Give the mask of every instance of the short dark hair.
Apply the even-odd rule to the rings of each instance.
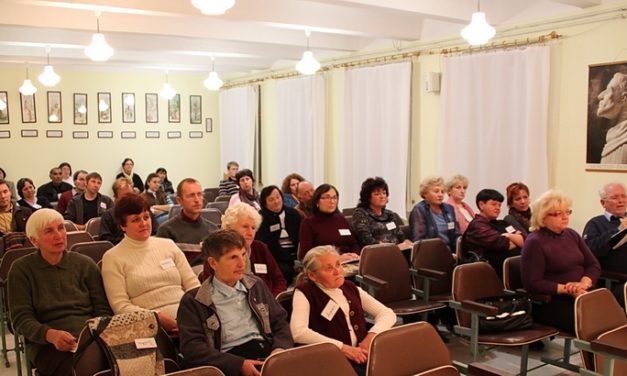
[[[34,186],[32,179],[26,177],[18,180],[16,186],[18,195],[22,198],[24,198],[22,191],[26,183],[27,182]]]
[[[119,199],[116,203],[114,207],[114,216],[116,223],[120,226],[126,226],[126,220],[129,215],[138,215],[146,211],[150,211],[150,207],[146,201],[139,194],[135,193],[131,193]]]
[[[300,174],[296,173],[292,173],[292,174],[287,175],[282,182],[281,191],[285,193],[291,193],[290,184],[292,179],[295,179],[299,181],[299,183],[305,180]]]
[[[134,166],[134,162],[133,159],[127,157],[127,158],[124,159],[121,165],[122,166],[124,166],[125,163],[129,161],[131,161],[133,164]]]
[[[62,168],[66,166],[70,169],[70,175],[72,175],[72,169],[71,165],[67,162],[64,162],[60,163],[58,167],[61,168]]]
[[[479,207],[479,203],[482,202],[486,202],[490,200],[498,201],[498,202],[502,203],[504,199],[504,197],[501,193],[496,190],[492,189],[483,189],[477,193],[476,200],[476,206]]]
[[[361,186],[359,201],[357,206],[361,208],[368,208],[370,205],[370,200],[372,193],[377,189],[383,189],[389,197],[389,190],[388,185],[384,179],[380,177],[370,177],[363,182]]]
[[[88,173],[87,171],[83,170],[79,170],[75,171],[73,175],[73,179],[74,181],[78,179],[79,174],[83,173],[87,175]]]
[[[177,186],[176,193],[177,196],[182,198],[182,189],[183,185],[187,183],[192,184],[197,183],[195,184],[199,184],[199,183],[196,179],[192,178],[186,178],[182,180],[181,180]]]
[[[144,184],[144,187],[147,191],[149,187],[149,182],[154,178],[159,178],[158,174],[156,173],[151,173],[147,176],[146,180]]]
[[[237,166],[239,169],[239,164],[235,161],[229,161],[227,164],[227,170],[230,169],[231,166]]]
[[[335,191],[339,200],[339,192],[333,185],[325,183],[317,187],[312,197],[312,213],[315,214],[321,213],[319,209],[318,204],[322,195],[332,189]],[[336,212],[340,212],[338,208],[336,208]]]
[[[3,178],[1,179],[5,179],[6,177],[6,173],[4,169],[0,167],[0,173],[1,171]]]
[[[253,172],[249,169],[242,169],[244,170],[239,170],[235,177],[237,185],[239,186],[240,182],[240,179],[245,176],[247,176],[251,178],[254,184],[255,180],[255,177],[254,179]]]
[[[87,174],[86,178],[86,182],[89,182],[89,180],[97,178],[98,179],[102,182],[102,176],[97,172],[92,172],[88,174]]]
[[[524,183],[520,182],[516,182],[509,184],[506,188],[507,203],[508,207],[512,205],[515,196],[522,190],[526,191],[527,195],[529,195],[529,188]]]
[[[0,179],[0,185],[7,185],[7,188],[9,188],[9,186],[6,180],[1,178]]]
[[[220,229],[209,234],[203,241],[201,255],[201,256],[205,265],[209,256],[217,260],[223,255],[233,249],[240,249],[245,248],[245,238],[234,230],[226,229]]]
[[[281,193],[280,189],[275,185],[270,185],[272,186],[267,186],[262,189],[260,193],[259,202],[260,200],[260,206],[263,208],[267,208],[266,204],[266,200],[268,196],[272,194],[274,190],[280,191],[278,192]]]

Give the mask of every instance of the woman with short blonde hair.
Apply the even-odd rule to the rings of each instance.
[[[464,175],[456,174],[446,184],[446,191],[449,197],[447,203],[451,205],[455,210],[456,218],[460,228],[460,235],[462,235],[466,230],[469,224],[475,218],[475,213],[468,204],[464,201],[469,183],[468,179]]]

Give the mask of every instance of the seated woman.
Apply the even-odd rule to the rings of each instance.
[[[295,343],[308,344],[326,342],[336,345],[351,362],[358,374],[364,375],[370,343],[376,334],[392,327],[396,321],[396,316],[393,311],[352,283],[344,278],[339,255],[333,246],[318,246],[309,251],[304,259],[304,270],[294,291],[292,316],[290,322],[290,327]],[[374,318],[374,325],[368,329],[365,318],[365,313]]]
[[[454,175],[446,184],[446,190],[449,197],[447,203],[455,209],[455,214],[457,222],[458,222],[461,236],[465,232],[469,224],[475,216],[475,214],[471,207],[464,201],[465,196],[469,183],[467,178],[462,175]]]
[[[266,244],[272,254],[289,285],[295,277],[294,264],[297,256],[296,253],[299,242],[299,233],[301,218],[296,210],[285,206],[283,202],[281,193],[278,187],[273,185],[263,188],[260,194],[261,211],[262,221],[256,235],[256,239]]]
[[[21,199],[17,201],[19,206],[28,208],[34,211],[43,208],[52,208],[51,204],[45,197],[41,196],[35,196],[36,188],[33,182],[30,178],[20,178],[17,183],[17,188],[19,195]]]
[[[164,167],[160,167],[156,170],[156,174],[159,176],[161,183],[161,187],[164,192],[169,195],[175,193],[173,187],[173,185],[171,181],[170,182],[167,175],[167,171]]]
[[[285,177],[282,183],[281,189],[283,193],[283,202],[285,206],[291,208],[295,208],[298,204],[297,194],[298,184],[305,180],[302,176],[296,173],[292,173]]]
[[[130,158],[125,158],[122,163],[122,170],[116,177],[116,179],[121,177],[125,177],[133,182],[133,187],[135,192],[139,193],[143,192],[144,188],[144,184],[140,176],[133,172],[134,165],[134,161]]]
[[[504,221],[511,225],[522,233],[525,238],[528,235],[530,227],[531,211],[529,205],[529,188],[523,183],[519,182],[515,182],[508,185],[506,189],[507,203],[509,210],[509,214],[504,219]]]
[[[260,215],[252,206],[243,203],[239,203],[228,208],[222,218],[222,224],[220,228],[234,230],[244,237],[248,254],[248,260],[245,271],[254,274],[264,281],[273,295],[275,296],[282,292],[287,290],[287,283],[276,261],[269,250],[267,245],[255,239],[255,234],[261,223],[262,219]],[[205,269],[205,278],[208,274],[209,270]]]
[[[576,231],[568,228],[571,212],[571,199],[559,191],[549,190],[539,197],[533,204],[531,222],[531,232],[526,240],[522,252],[522,278],[525,289],[532,294],[551,294],[553,299],[548,303],[534,306],[532,312],[534,320],[574,334],[574,301],[576,297],[586,292],[595,285],[600,274],[600,266],[596,258]]]
[[[312,209],[313,215],[302,220],[299,235],[300,242],[298,258],[302,258],[311,249],[316,246],[323,245],[334,245],[343,256],[342,259],[354,257],[355,253],[360,253],[361,249],[358,242],[353,235],[349,224],[343,215],[339,212],[338,207],[339,194],[334,186],[327,184],[322,184],[315,189],[312,199]]]
[[[405,235],[401,229],[403,223],[400,217],[395,213],[385,208],[388,202],[389,193],[388,186],[384,179],[380,177],[375,177],[366,179],[361,186],[359,202],[352,216],[352,226],[356,237],[362,247],[366,245],[381,243],[391,243],[398,244],[403,249],[412,247],[412,243],[409,239],[405,239]]]
[[[152,225],[149,205],[139,194],[130,193],[120,198],[114,208],[114,217],[125,235],[121,242],[106,252],[103,257],[102,272],[105,288],[109,302],[115,314],[140,310],[152,310],[157,311],[160,323],[168,333],[177,333],[176,313],[183,293],[200,285],[185,256],[171,239],[151,237]]]
[[[164,222],[168,219],[169,212],[172,207],[173,203],[166,193],[161,189],[161,180],[157,173],[150,173],[146,180],[145,189],[141,196],[145,199],[148,204],[158,223],[160,224]]]
[[[8,275],[9,310],[14,328],[25,337],[27,342],[26,353],[28,359],[37,369],[39,375],[67,376],[72,375],[73,352],[76,348],[76,340],[86,321],[91,318],[111,314],[99,269],[91,258],[75,252],[66,252],[67,238],[62,215],[55,210],[43,208],[37,211],[30,216],[26,226],[26,235],[39,250],[15,261]]]
[[[451,251],[455,252],[457,238],[459,235],[459,226],[456,220],[454,208],[450,205],[443,202],[444,194],[444,180],[440,177],[431,177],[422,181],[420,185],[420,194],[423,200],[416,204],[413,209],[410,216],[409,223],[413,241],[432,238],[441,238]]]
[[[261,209],[259,202],[259,194],[254,188],[255,179],[254,179],[252,170],[247,169],[239,171],[236,175],[236,180],[239,187],[239,192],[231,196],[229,203],[229,207],[241,202],[245,203],[253,207],[258,211]]]

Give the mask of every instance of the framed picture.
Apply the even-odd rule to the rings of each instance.
[[[145,95],[146,123],[158,123],[158,94],[154,93],[146,93]]]
[[[25,129],[21,130],[21,136],[24,138],[34,138],[38,137],[38,130],[34,129]]]
[[[123,123],[135,123],[135,93],[122,93],[122,103]]]
[[[168,132],[167,133],[167,138],[172,139],[180,139],[182,135],[180,131],[170,131]]]
[[[207,118],[205,119],[206,131],[207,133],[211,133],[213,129],[212,128],[212,118]]]
[[[199,95],[190,95],[190,124],[202,124],[202,97]]]
[[[103,139],[109,139],[113,138],[113,131],[98,131],[97,136],[98,138]]]
[[[160,131],[146,131],[145,134],[145,138],[148,139],[156,139],[160,138]]]
[[[87,131],[74,131],[73,134],[73,138],[76,139],[88,139],[89,137],[89,132]]]
[[[49,138],[62,138],[63,134],[63,131],[61,130],[47,130],[46,133],[46,137]]]
[[[57,91],[48,91],[47,94],[48,116],[48,123],[62,123],[62,103],[61,92]]]
[[[0,139],[9,139],[10,137],[10,131],[8,130],[0,130]]]
[[[98,114],[98,123],[111,123],[112,119],[111,112],[112,114],[111,107],[111,93],[97,92]]]
[[[189,131],[189,138],[192,139],[196,139],[203,138],[203,132],[201,131]]]
[[[176,94],[172,99],[168,101],[168,121],[171,123],[180,123],[181,119],[180,112],[181,105],[180,107],[180,94]]]
[[[81,125],[87,125],[88,104],[87,99],[87,94],[81,93],[74,93],[73,98],[74,104],[73,109],[74,107],[74,124]]]
[[[122,131],[121,134],[121,138],[124,139],[135,139],[136,137],[136,132],[134,131]]]
[[[0,124],[9,124],[9,114],[8,99],[7,92],[5,91],[0,91]]]
[[[627,139],[625,130],[627,126],[627,118],[624,114],[627,110],[627,104],[623,102],[627,94],[627,61],[599,64],[589,66],[588,87],[586,170],[595,170],[627,171]]]
[[[21,106],[21,114],[23,123],[36,123],[36,111],[35,98],[35,94],[31,95],[24,95],[20,94]]]

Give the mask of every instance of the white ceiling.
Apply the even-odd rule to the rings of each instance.
[[[477,7],[477,0],[236,0],[236,5],[223,16],[204,16],[186,0],[0,0],[0,66],[23,66],[26,61],[32,66],[45,64],[45,46],[51,45],[51,62],[57,70],[72,69],[88,70],[159,71],[204,73],[210,70],[212,56],[216,57],[215,68],[225,78],[254,74],[260,71],[284,69],[292,66],[300,59],[306,43],[304,29],[311,30],[310,46],[316,57],[323,62],[370,50],[390,49],[401,44],[457,36]],[[481,7],[491,24],[498,30],[500,26],[569,13],[618,0],[482,0]],[[100,29],[116,53],[107,63],[94,63],[82,53],[96,29],[95,9],[101,9]]]

